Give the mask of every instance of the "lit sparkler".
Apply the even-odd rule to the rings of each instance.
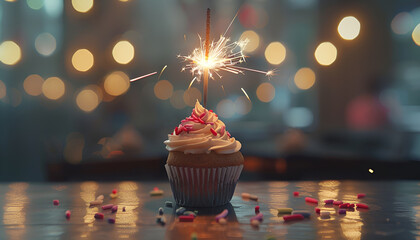
[[[130,79],[130,82],[133,82],[147,77],[157,74],[157,72],[153,72],[148,74],[132,79]]]
[[[274,74],[274,70],[264,71],[238,66],[240,64],[244,62],[246,57],[243,53],[243,49],[245,48],[249,41],[248,39],[239,39],[238,41],[232,42],[225,35],[235,19],[237,15],[237,13],[223,35],[221,35],[218,41],[209,43],[210,21],[210,9],[207,10],[206,39],[204,42],[199,35],[200,47],[193,50],[192,54],[187,56],[179,55],[177,57],[183,59],[186,63],[182,70],[183,71],[188,70],[192,73],[193,78],[189,86],[191,86],[194,81],[199,81],[204,80],[203,86],[204,104],[206,108],[207,96],[207,85],[208,78],[215,79],[215,76],[220,79],[222,78],[222,71],[223,71],[235,74],[244,74],[244,71],[249,71],[267,75],[265,76],[270,76]]]

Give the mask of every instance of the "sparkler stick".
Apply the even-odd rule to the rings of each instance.
[[[208,61],[210,44],[210,8],[208,8],[207,11],[206,30],[205,49],[205,58],[206,64]],[[203,87],[203,98],[204,108],[208,107],[207,106],[207,102],[208,82],[208,78],[209,72],[208,68],[205,68],[204,71],[203,80],[204,78]]]

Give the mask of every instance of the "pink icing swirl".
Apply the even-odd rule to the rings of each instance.
[[[237,152],[241,149],[241,143],[231,136],[229,132],[226,129],[225,125],[213,111],[206,109],[197,101],[191,115],[180,122],[182,123],[174,129],[173,133],[168,135],[168,139],[164,142],[168,151],[180,151],[186,154],[194,154],[209,153],[213,151],[218,154],[229,154]]]

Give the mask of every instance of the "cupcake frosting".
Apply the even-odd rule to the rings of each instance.
[[[168,135],[168,139],[164,142],[168,151],[176,151],[183,152],[186,154],[196,154],[209,153],[213,151],[218,154],[231,154],[239,151],[241,147],[241,143],[231,136],[229,132],[226,129],[225,125],[212,110],[207,110],[197,101],[191,115],[183,120],[182,120],[180,125],[176,127],[172,133]]]

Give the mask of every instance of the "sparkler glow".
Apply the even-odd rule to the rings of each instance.
[[[190,87],[195,80],[199,81],[203,78],[205,82],[204,83],[206,86],[206,76],[208,72],[208,78],[215,80],[215,76],[220,79],[222,78],[222,71],[223,71],[235,74],[244,74],[245,71],[249,71],[266,75],[267,76],[275,75],[273,70],[268,71],[264,71],[238,66],[240,64],[244,63],[246,57],[243,52],[244,47],[245,48],[249,41],[248,39],[239,39],[238,41],[232,42],[225,35],[238,14],[237,13],[223,35],[221,35],[218,41],[212,41],[207,49],[207,44],[208,40],[206,36],[206,41],[203,42],[199,34],[200,47],[193,50],[192,54],[186,56],[178,55],[178,58],[180,58],[186,63],[181,71],[189,70],[193,76]],[[206,87],[205,85],[204,94],[204,103],[206,103]]]
[[[147,77],[157,74],[157,72],[153,72],[148,74],[132,79],[130,79],[130,82],[133,82]]]

